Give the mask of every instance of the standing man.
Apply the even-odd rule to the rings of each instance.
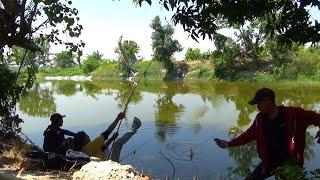
[[[70,136],[74,136],[77,134],[70,131],[59,128],[63,125],[63,119],[65,116],[58,113],[54,113],[56,114],[52,114],[50,118],[51,123],[46,129],[43,134],[44,136],[43,150],[47,152],[53,152],[57,153],[64,154],[65,149],[61,147],[64,145],[63,144],[65,141],[65,135]]]
[[[249,129],[238,137],[230,141],[215,139],[217,145],[221,148],[226,148],[243,145],[256,140],[258,155],[262,161],[250,175],[245,179],[265,179],[271,176],[276,168],[282,166],[286,163],[292,163],[302,167],[304,163],[304,159],[303,155],[305,147],[305,139],[307,127],[311,125],[320,126],[320,115],[312,111],[308,111],[301,108],[291,107],[277,106],[275,102],[275,95],[274,91],[268,88],[262,88],[257,91],[254,98],[248,102],[251,106],[256,104],[259,111],[253,123]],[[318,131],[316,138],[319,138],[320,131]]]

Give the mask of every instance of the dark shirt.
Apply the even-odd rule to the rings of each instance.
[[[270,168],[275,168],[282,165],[284,163],[289,159],[289,158],[288,135],[286,127],[287,123],[285,118],[284,117],[283,112],[283,108],[279,107],[278,115],[273,119],[269,119],[266,115],[264,118],[264,129],[266,144],[267,153],[269,158],[270,164]]]
[[[44,140],[43,147],[44,151],[49,152],[54,152],[63,154],[65,152],[60,152],[59,149],[64,142],[65,140],[65,135],[72,136],[73,136],[76,134],[72,132],[67,130],[61,129],[60,127],[56,127],[51,125],[50,124],[44,132]]]

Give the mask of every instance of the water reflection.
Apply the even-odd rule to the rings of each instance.
[[[46,87],[40,87],[40,83],[35,83],[32,89],[27,93],[23,96],[21,98],[19,104],[19,108],[22,112],[31,116],[38,117],[47,117],[56,112],[56,107],[55,100],[53,96],[53,92],[50,88]]]
[[[161,148],[163,144],[169,144],[171,149],[175,149],[175,154],[183,154],[179,149],[184,149],[188,146],[193,147],[211,136],[230,138],[236,137],[248,128],[257,112],[255,106],[248,105],[248,101],[252,98],[256,90],[266,85],[264,84],[251,83],[197,82],[176,82],[142,81],[133,96],[129,109],[132,116],[142,116],[149,121],[144,123],[141,132],[141,136],[137,135],[138,140],[133,139],[131,148],[146,141],[153,136],[154,140],[152,146],[143,147],[144,156],[137,155],[127,163],[150,167],[157,177],[171,171],[171,167],[167,167],[168,162],[160,160],[158,152],[154,148]],[[101,131],[106,124],[105,120],[114,118],[115,112],[123,109],[132,91],[133,83],[110,81],[76,82],[70,81],[49,81],[51,82],[36,83],[27,95],[22,98],[18,107],[21,112],[32,117],[43,117],[47,119],[53,112],[64,110],[68,115],[73,113],[77,115],[75,119],[79,119],[83,116],[87,118],[93,117],[98,120],[90,127],[91,122],[85,123],[86,127],[79,127],[79,121],[67,122],[76,128],[72,130],[91,129],[95,134]],[[217,169],[215,173],[224,172],[229,172],[229,178],[234,178],[245,175],[256,166],[259,161],[256,151],[255,142],[245,146],[228,149],[226,155],[212,143],[205,143],[198,149],[194,148],[195,158],[187,162],[183,162],[181,168],[177,167],[176,177],[191,177],[195,175],[193,165],[198,165],[200,172],[200,177],[217,177],[217,174],[213,175],[212,169]],[[268,87],[273,88],[276,93],[277,103],[292,106],[297,106],[314,110],[320,109],[319,85],[301,85],[269,84]],[[307,135],[305,159],[312,161],[315,155],[315,143],[309,131]],[[72,101],[74,105],[82,107],[66,107],[66,101]],[[188,162],[192,171],[185,170]],[[42,126],[46,127],[49,122],[45,121]],[[149,133],[147,138],[144,133]],[[221,158],[220,162],[215,159]],[[186,142],[193,145],[186,145]],[[82,109],[77,112],[77,108]],[[191,150],[187,148],[189,154]],[[100,124],[99,118],[102,119]]]
[[[158,139],[163,142],[166,140],[167,135],[172,136],[174,135],[177,130],[176,123],[177,119],[179,119],[181,115],[182,112],[184,112],[184,106],[181,104],[177,104],[173,102],[173,98],[181,87],[179,83],[175,83],[171,82],[169,83],[165,83],[163,88],[164,90],[163,92],[158,94],[158,97],[156,101],[155,110],[156,108],[155,115],[155,121],[157,129],[156,135],[157,134]]]
[[[121,86],[122,87],[118,89],[115,94],[116,94],[115,100],[118,102],[118,106],[120,109],[124,109],[130,96],[132,94],[131,101],[130,102],[131,104],[135,104],[139,103],[142,99],[142,95],[140,90],[136,90],[132,95],[133,88],[134,90],[134,83],[130,82],[124,82],[120,84]]]
[[[88,82],[83,82],[81,85],[81,91],[84,90],[86,95],[91,97],[95,99],[97,99],[97,95],[101,94],[102,92],[102,88],[92,83]]]
[[[74,81],[52,81],[52,88],[55,93],[59,95],[72,96],[76,94],[79,90],[81,93],[82,89],[82,88],[79,83],[75,83]]]

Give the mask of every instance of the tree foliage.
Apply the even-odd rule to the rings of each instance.
[[[50,64],[51,63],[49,58],[50,54],[50,45],[48,41],[43,41],[41,42],[39,38],[36,38],[35,42],[36,41],[39,45],[39,49],[40,47],[41,51],[34,52],[32,51],[28,51],[24,59],[24,62],[22,62],[24,56],[25,51],[26,50],[20,47],[14,46],[8,51],[7,52],[6,64],[12,64],[19,65],[22,63],[24,67],[33,65],[34,67],[45,66]]]
[[[201,60],[203,58],[201,52],[199,48],[194,48],[196,49],[190,48],[188,48],[186,52],[185,57],[184,59],[188,61],[193,60]]]
[[[152,38],[153,58],[153,59],[157,61],[162,62],[167,71],[167,75],[171,73],[172,73],[173,69],[174,69],[174,65],[172,61],[172,57],[174,53],[182,50],[182,48],[178,41],[173,39],[174,29],[171,25],[167,24],[163,26],[161,23],[159,16],[156,16],[152,21],[151,25],[150,25],[153,30],[151,40]]]
[[[1,93],[0,98],[0,129],[1,135],[12,134],[19,132],[19,124],[21,121],[16,114],[16,105],[22,93],[31,88],[34,80],[37,69],[37,63],[29,61],[33,55],[32,52],[37,52],[41,51],[41,42],[47,41],[51,43],[64,45],[71,51],[78,52],[78,56],[82,55],[81,49],[85,44],[81,41],[75,41],[71,42],[62,40],[61,35],[67,35],[72,38],[79,37],[82,27],[79,23],[78,10],[71,7],[72,1],[46,0],[0,0],[0,80],[1,78],[0,89]],[[14,51],[15,57],[15,61],[19,61],[19,68],[13,68],[7,64],[11,56],[4,52],[11,52]],[[34,36],[36,33],[38,37],[38,42]],[[16,46],[23,49],[12,49]],[[23,76],[19,75],[23,71]],[[21,57],[20,61],[17,59]]]
[[[151,2],[158,2],[164,6],[168,10],[174,12],[172,19],[176,24],[180,24],[183,26],[184,30],[190,33],[192,38],[197,40],[201,35],[204,39],[206,36],[213,40],[217,31],[223,26],[234,26],[243,25],[248,21],[250,22],[256,20],[267,22],[263,25],[266,30],[267,34],[276,37],[283,42],[291,42],[291,41],[304,44],[308,42],[316,43],[320,41],[319,30],[320,32],[320,25],[317,20],[310,18],[310,7],[314,8],[315,12],[319,13],[320,3],[318,0],[314,0],[304,1],[306,0],[288,1],[283,0],[271,1],[264,0],[258,1],[254,0],[242,1],[233,1],[211,0],[213,1],[195,0],[191,1],[185,0],[161,0],[157,1],[147,0],[133,0],[133,2],[141,6],[144,1],[148,2],[151,6]]]
[[[57,67],[65,68],[70,67],[72,67],[76,65],[74,61],[74,57],[72,53],[68,51],[63,51],[61,52],[56,54],[54,58],[54,62]]]
[[[78,22],[79,18],[77,17],[78,13],[77,9],[71,7],[72,1],[64,1],[66,2],[55,0],[50,1],[40,0],[0,0],[0,49],[6,46],[11,47],[14,45],[32,51],[40,51],[40,47],[33,41],[32,36],[36,31],[40,38],[49,40],[51,43],[60,44],[64,44],[68,48],[74,51],[78,51],[84,44],[83,42],[75,43],[64,41],[60,38],[59,34],[66,34],[72,37],[79,37],[80,33],[83,28]],[[65,26],[62,30],[60,24],[64,24]],[[42,29],[49,28],[49,32]]]
[[[137,61],[137,53],[138,53],[140,49],[138,45],[135,41],[127,40],[122,40],[122,36],[121,36],[118,41],[118,45],[116,49],[115,48],[115,53],[118,54],[118,60],[124,73],[126,78],[132,71],[132,67]]]
[[[87,58],[84,62],[82,68],[83,71],[87,74],[91,72],[92,72],[99,67],[102,62],[102,58],[103,54],[102,54],[98,51],[97,51],[87,56]]]

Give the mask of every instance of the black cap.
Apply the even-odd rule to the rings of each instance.
[[[67,116],[63,115],[62,115],[58,113],[55,113],[51,115],[50,120],[52,122],[60,120],[64,118],[65,117]]]
[[[258,101],[267,100],[275,100],[275,92],[271,89],[267,88],[263,87],[265,88],[262,88],[257,91],[256,90],[255,97],[253,99],[248,102],[251,105],[257,104]]]

